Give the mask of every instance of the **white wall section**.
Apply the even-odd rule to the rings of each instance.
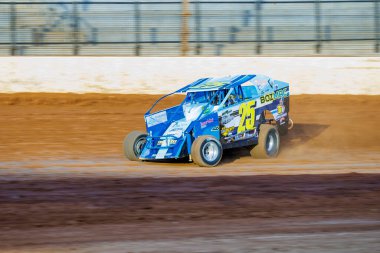
[[[128,93],[151,94],[171,92],[199,78],[207,77],[254,73],[267,75],[275,79],[291,83],[291,94],[363,94],[380,95],[380,57],[189,57],[185,58],[177,57],[0,57],[0,93],[27,92],[63,92],[86,93]]]

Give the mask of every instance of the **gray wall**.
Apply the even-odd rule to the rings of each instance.
[[[256,55],[297,56],[324,55],[379,56],[380,18],[380,1],[321,1],[194,1],[189,3],[190,16],[188,16],[189,38],[189,49],[185,55],[204,55],[249,56]],[[108,1],[100,2],[85,0],[73,4],[66,1],[20,1],[0,2],[0,55],[111,55],[174,56],[181,55],[182,13],[182,1]]]

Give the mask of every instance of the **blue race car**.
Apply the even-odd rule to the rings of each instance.
[[[250,154],[255,158],[267,158],[276,157],[279,151],[280,135],[286,134],[293,124],[289,116],[289,84],[260,75],[239,75],[219,78],[206,78],[200,79],[174,92],[164,96],[157,100],[145,114],[146,132],[134,131],[127,135],[124,141],[124,154],[131,161],[144,160],[156,160],[177,159],[186,157],[200,166],[215,166],[220,162],[224,149],[236,148],[246,146],[251,148]],[[182,94],[186,95],[181,104],[158,112],[151,113],[156,104],[163,99],[174,94]]]

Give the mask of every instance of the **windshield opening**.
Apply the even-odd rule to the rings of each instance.
[[[220,104],[224,99],[228,92],[228,90],[213,90],[215,91],[188,92],[186,97],[184,103],[197,104],[209,103],[210,101],[210,104],[215,106]]]

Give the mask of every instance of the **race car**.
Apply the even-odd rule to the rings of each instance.
[[[124,154],[129,160],[136,161],[140,160],[146,161],[187,158],[200,166],[208,167],[215,166],[220,162],[225,149],[244,147],[249,147],[253,158],[269,158],[276,157],[279,152],[280,142],[280,135],[285,135],[294,124],[289,116],[289,83],[275,80],[263,75],[237,75],[218,78],[202,78],[172,93],[166,95],[157,100],[145,114],[146,132],[134,131],[128,134],[124,140]],[[174,94],[184,94],[184,99],[179,105],[152,113],[153,108],[163,99]]]

